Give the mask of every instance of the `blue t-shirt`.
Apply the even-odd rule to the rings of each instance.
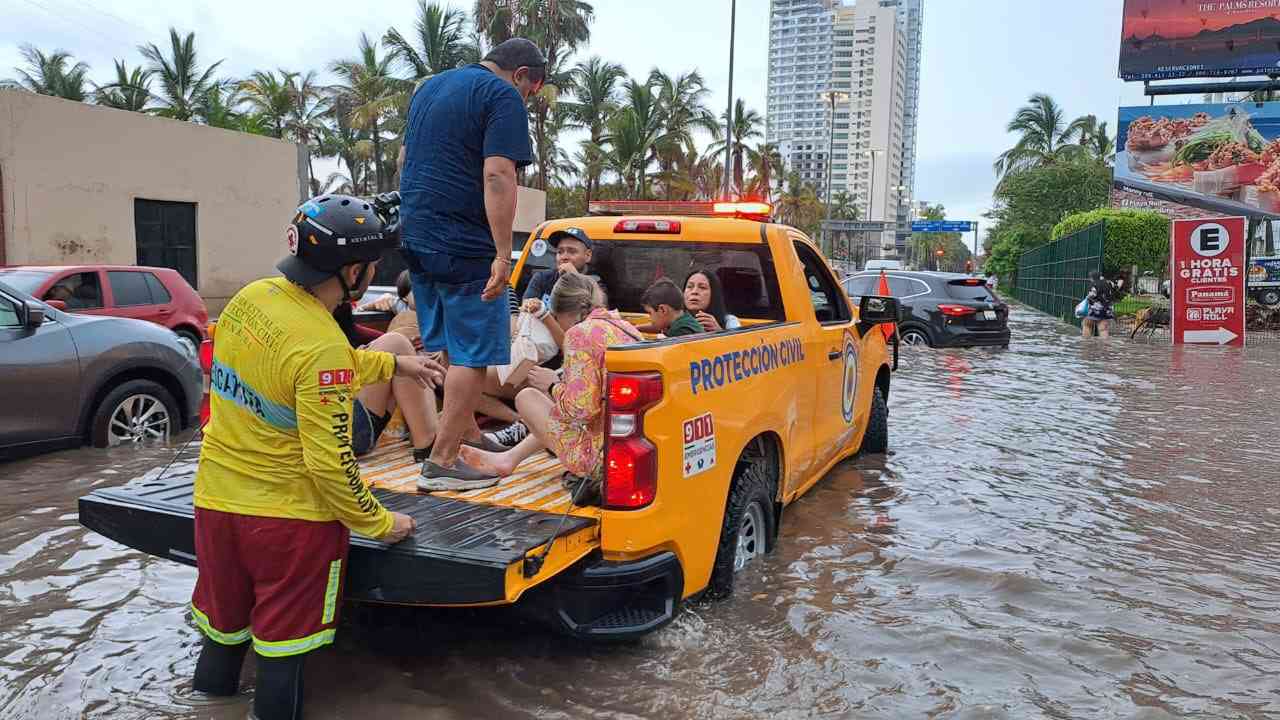
[[[518,169],[533,161],[526,106],[517,90],[485,67],[475,64],[433,76],[416,91],[410,106],[405,137],[406,156],[401,179],[402,240],[408,248],[422,252],[435,252],[470,258],[492,258],[495,252],[484,204],[483,166],[485,158],[497,156],[513,159]]]

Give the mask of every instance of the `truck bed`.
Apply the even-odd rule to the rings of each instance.
[[[514,601],[507,574],[520,572],[526,555],[543,547],[555,532],[557,539],[545,575],[551,576],[551,565],[563,567],[588,554],[598,543],[598,508],[576,508],[565,518],[571,499],[560,483],[561,466],[545,452],[528,460],[495,487],[461,493],[420,494],[415,487],[419,469],[406,442],[384,442],[360,464],[377,497],[391,510],[412,515],[418,524],[413,537],[393,546],[353,533],[345,594],[349,599],[413,605],[490,604]],[[193,508],[194,468],[157,480],[137,481],[124,486],[97,490],[80,499],[80,523],[109,538],[146,553],[194,565]]]

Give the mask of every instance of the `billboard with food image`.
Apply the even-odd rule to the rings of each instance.
[[[1124,0],[1119,73],[1124,80],[1150,80],[1170,78],[1275,74],[1280,66],[1280,0]]]
[[[1150,194],[1160,199],[1219,212],[1280,217],[1280,103],[1239,103],[1235,104],[1151,106],[1121,108],[1118,122],[1115,177],[1116,186]]]

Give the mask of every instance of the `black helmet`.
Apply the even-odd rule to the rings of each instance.
[[[336,275],[342,268],[353,264],[370,263],[379,259],[385,251],[399,248],[399,193],[386,193],[371,201],[345,195],[327,194],[311,199],[299,206],[293,219],[286,229],[286,237],[289,254],[279,261],[276,267],[288,280],[305,287],[317,285]]]

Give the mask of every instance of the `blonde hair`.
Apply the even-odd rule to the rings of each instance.
[[[550,302],[552,312],[558,314],[575,314],[583,318],[596,308],[606,306],[606,299],[602,290],[594,279],[579,273],[566,273],[558,279],[552,291]]]

